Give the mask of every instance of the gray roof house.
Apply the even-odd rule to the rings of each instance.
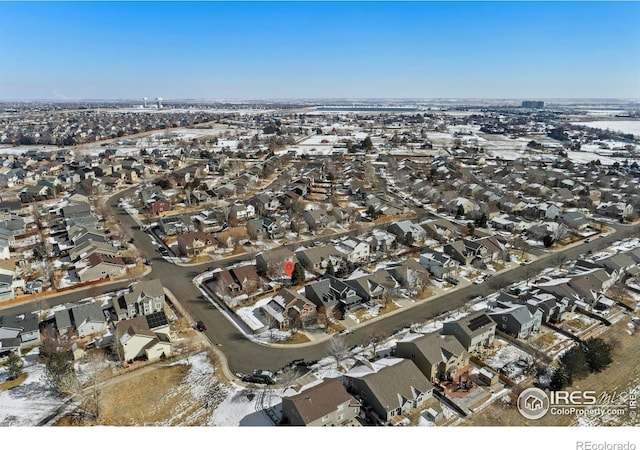
[[[536,305],[526,304],[521,305],[508,302],[497,301],[493,310],[486,313],[496,322],[498,329],[506,333],[519,339],[524,339],[533,332],[539,331],[542,323],[543,313]]]
[[[412,409],[422,406],[433,394],[433,386],[411,360],[389,357],[380,359],[374,362],[360,361],[343,376],[343,382],[348,389],[355,393],[365,406],[377,416],[382,423],[396,423]]]
[[[0,316],[0,339],[12,339],[19,338],[21,347],[36,345],[40,344],[40,336],[38,318],[37,314],[33,313],[14,316],[15,315],[8,315]]]
[[[129,291],[114,301],[114,306],[118,320],[128,319],[142,315],[147,315],[162,311],[164,311],[165,295],[161,281],[157,279],[139,282],[130,286]]]
[[[459,262],[442,252],[435,251],[430,249],[427,249],[420,254],[419,263],[427,269],[431,275],[438,279],[444,279],[453,276],[456,272],[459,266]]]
[[[396,222],[391,225],[387,227],[387,231],[394,234],[400,242],[406,243],[411,235],[411,243],[419,243],[423,242],[427,238],[425,229],[418,225],[413,223],[408,220],[404,221]]]
[[[310,270],[319,271],[325,271],[330,262],[336,270],[342,265],[344,259],[344,255],[332,245],[324,245],[296,251],[295,254],[301,264]]]
[[[455,321],[445,322],[442,330],[442,334],[455,336],[468,352],[478,351],[485,347],[490,346],[495,337],[496,324],[488,315],[481,311],[478,311]]]

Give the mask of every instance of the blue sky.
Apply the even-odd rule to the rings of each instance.
[[[42,2],[0,2],[0,99],[106,99],[151,97],[224,99],[317,98],[640,98],[640,3],[634,2],[301,2]]]

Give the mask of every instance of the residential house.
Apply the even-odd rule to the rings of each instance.
[[[355,290],[356,294],[366,302],[375,303],[384,299],[386,293],[393,292],[399,287],[399,284],[388,271],[381,269],[372,274],[360,277],[345,280],[345,284],[349,285]]]
[[[248,294],[254,292],[259,286],[259,277],[256,271],[256,265],[244,265],[229,269],[224,269],[213,273],[212,278],[215,287],[216,293],[222,297],[226,301],[231,301],[230,297],[235,297],[244,294]]]
[[[302,265],[310,271],[324,272],[331,263],[335,270],[342,266],[344,259],[344,254],[338,250],[332,245],[324,245],[296,251],[295,254]]]
[[[496,323],[484,312],[478,311],[455,321],[445,322],[442,331],[442,335],[453,335],[463,345],[467,352],[479,351],[483,348],[491,345],[495,337]]]
[[[615,283],[617,276],[610,276],[606,270],[601,268],[592,268],[580,273],[574,274],[568,277],[558,278],[540,283],[535,284],[537,288],[544,292],[548,292],[561,298],[567,298],[571,304],[577,303],[584,306],[594,306],[603,297],[604,293]]]
[[[180,254],[190,257],[198,256],[213,248],[217,242],[214,235],[199,231],[191,231],[179,235],[177,241]]]
[[[167,216],[161,217],[158,221],[158,226],[164,235],[169,236],[178,234],[186,232],[191,230],[191,226],[185,222],[183,215],[175,215],[173,216]]]
[[[289,262],[295,264],[298,260],[295,254],[290,250],[286,248],[277,248],[279,249],[270,250],[262,252],[256,256],[256,267],[257,273],[268,276],[274,279],[280,279],[285,277],[289,277],[284,270],[284,263]]]
[[[13,299],[19,292],[24,291],[25,284],[23,279],[17,275],[16,260],[10,259],[0,259],[0,302]]]
[[[333,310],[337,308],[342,311],[354,309],[360,306],[363,300],[352,286],[330,275],[326,275],[318,281],[305,285],[305,297],[314,303],[320,311],[324,312],[327,316],[331,316]]]
[[[429,271],[429,273],[437,279],[441,280],[449,278],[453,278],[459,267],[459,262],[444,253],[429,249],[426,249],[420,254],[419,263]]]
[[[519,339],[524,339],[532,333],[539,331],[541,326],[543,315],[542,311],[536,305],[528,304],[516,304],[509,302],[498,300],[492,305],[492,309],[486,313],[494,320],[497,325],[497,329]]]
[[[545,323],[553,322],[557,323],[562,321],[564,312],[574,309],[569,306],[569,299],[565,297],[560,297],[551,293],[536,290],[523,294],[522,294],[517,297],[505,298],[515,303],[532,305],[539,309],[542,313],[542,322]],[[509,294],[502,293],[497,299],[501,299]]]
[[[38,317],[36,313],[27,313],[29,314],[11,315],[4,315],[0,316],[0,340],[11,339],[19,339],[19,346],[22,347],[34,346],[40,344],[40,334],[38,321]]]
[[[354,263],[368,260],[370,253],[370,248],[368,243],[359,239],[346,236],[335,243],[335,248],[344,254],[346,260]]]
[[[68,333],[75,329],[79,337],[83,337],[102,332],[107,329],[107,324],[105,315],[101,306],[94,301],[85,303],[67,304],[64,309],[54,311],[54,317],[56,328],[59,333],[63,335]]]
[[[104,279],[105,278],[117,278],[125,275],[127,270],[126,264],[123,258],[110,256],[106,254],[98,253],[93,253],[75,263],[76,272],[81,282],[85,282]]]
[[[294,426],[337,426],[358,425],[357,418],[360,411],[360,403],[348,393],[338,379],[328,378],[303,389],[295,395],[286,396],[282,397],[282,410],[284,423]]]
[[[120,251],[112,245],[105,242],[95,241],[89,239],[69,250],[69,256],[71,261],[73,262],[86,257],[94,253],[101,253],[112,257],[116,257],[120,255]]]
[[[140,316],[118,322],[116,326],[116,345],[120,346],[124,361],[130,361],[142,359],[150,361],[155,361],[172,355],[172,346],[167,334],[150,330],[149,325],[145,317]]]
[[[170,202],[166,199],[159,199],[152,203],[151,203],[149,208],[152,213],[156,215],[158,215],[161,213],[169,211],[173,208]]]
[[[387,228],[387,231],[395,235],[399,241],[405,244],[420,244],[424,242],[427,236],[424,228],[407,220],[403,221],[395,222]]]
[[[462,373],[468,369],[469,361],[469,353],[456,337],[452,335],[441,335],[437,333],[423,334],[410,334],[396,343],[394,355],[403,358],[413,361],[423,374],[432,382],[458,379]]]
[[[371,233],[365,240],[369,245],[371,252],[386,252],[393,248],[396,242],[397,237],[393,234],[384,230],[374,229]]]
[[[224,212],[210,208],[207,208],[196,215],[192,217],[197,229],[202,232],[209,233],[217,232],[223,229],[225,223]]]
[[[556,219],[558,223],[566,225],[569,229],[582,231],[588,227],[590,223],[590,219],[586,217],[580,212],[566,212],[559,215]]]
[[[382,423],[396,424],[408,413],[413,409],[421,407],[425,402],[433,396],[433,386],[411,360],[406,359],[387,357],[373,362],[365,361],[358,361],[343,377],[343,382],[349,391],[354,392],[363,405],[377,416]]]
[[[271,193],[263,193],[255,196],[247,202],[254,207],[256,213],[262,216],[268,216],[277,210],[280,205],[279,200],[271,195]]]
[[[229,208],[228,219],[229,223],[238,223],[256,217],[256,211],[254,206],[250,204],[244,205],[246,204],[237,203],[232,205],[230,209]]]
[[[635,276],[640,274],[640,268],[634,259],[630,256],[624,253],[621,253],[594,261],[595,265],[602,267],[614,278],[621,279],[625,276]]]
[[[481,267],[491,256],[486,246],[481,241],[473,241],[466,239],[462,239],[442,246],[445,253],[457,261],[462,265],[466,266],[470,264],[476,267]]]
[[[165,301],[165,293],[160,279],[153,279],[146,281],[142,281],[134,284],[129,287],[129,291],[117,298],[113,305],[118,320],[124,320],[143,315],[144,316],[164,311]]]
[[[262,312],[267,320],[267,324],[277,324],[279,329],[306,328],[317,323],[317,306],[312,302],[303,296],[294,291],[287,289],[282,289],[266,305],[262,307]]]
[[[425,288],[429,283],[429,271],[413,258],[409,258],[399,263],[394,263],[387,266],[386,271],[402,286],[412,290],[417,287]]]
[[[323,230],[328,227],[331,221],[329,217],[324,211],[318,210],[307,210],[302,215],[304,220],[307,224],[310,231],[317,232]]]

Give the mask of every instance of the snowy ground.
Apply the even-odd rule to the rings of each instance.
[[[46,384],[43,378],[44,372],[44,365],[39,362],[39,348],[33,350],[22,358],[25,364],[24,371],[27,375],[27,379],[19,386],[9,391],[0,391],[0,426],[36,426],[42,420],[54,412],[63,402]],[[8,377],[7,369],[0,367],[0,382],[5,381]]]
[[[515,377],[521,374],[522,370],[518,370],[515,364],[518,360],[530,361],[532,356],[501,339],[497,338],[494,341],[492,350],[487,352],[483,357],[483,359],[488,365],[497,370],[504,369],[508,377]]]
[[[609,129],[613,131],[625,133],[630,133],[636,136],[640,136],[640,121],[636,120],[627,120],[623,121],[601,121],[579,122],[575,122],[574,125],[579,125],[586,126],[592,128],[596,128],[604,130]]]

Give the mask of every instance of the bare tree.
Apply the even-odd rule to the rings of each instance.
[[[562,267],[567,258],[566,254],[562,253],[557,253],[553,258],[554,264],[556,264],[557,265],[559,270],[562,270]]]
[[[279,376],[279,379],[282,386],[282,393],[295,382],[300,375],[297,366],[293,365],[289,365],[284,368]]]
[[[521,253],[521,258],[524,258],[525,252],[526,254],[529,250],[530,252],[530,247],[528,243],[521,237],[516,237],[513,241],[512,245],[514,249],[519,250]]]
[[[569,229],[563,224],[559,224],[555,229],[553,232],[552,236],[554,240],[554,242],[558,243],[567,237]]]
[[[378,347],[383,341],[386,337],[384,333],[380,331],[374,329],[368,333],[365,338],[365,346],[369,344],[372,348],[372,357],[376,357],[376,351]]]
[[[348,347],[346,343],[342,338],[334,336],[329,342],[327,348],[329,355],[335,359],[336,363],[336,367],[339,371],[341,362],[348,352]]]

